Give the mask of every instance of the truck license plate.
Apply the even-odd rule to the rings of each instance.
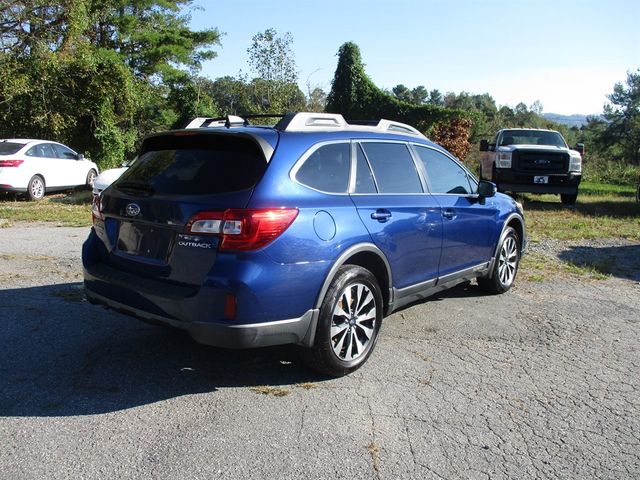
[[[534,178],[533,179],[535,184],[548,184],[548,176],[534,176]]]

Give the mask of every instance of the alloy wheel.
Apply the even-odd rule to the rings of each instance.
[[[375,334],[375,326],[377,314],[377,305],[373,294],[367,286],[360,283],[356,283],[347,286],[342,292],[333,311],[331,323],[331,342],[334,354],[342,361],[353,361],[365,353]]]

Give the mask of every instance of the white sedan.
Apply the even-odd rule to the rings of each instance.
[[[0,143],[0,192],[9,192],[26,193],[29,199],[36,200],[43,198],[46,192],[68,189],[84,185],[92,186],[99,171],[97,165],[69,148],[59,143],[50,141],[26,139],[2,139]]]

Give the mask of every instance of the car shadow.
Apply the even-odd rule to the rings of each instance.
[[[615,276],[619,278],[640,281],[640,244],[601,247],[585,246],[571,246],[559,253],[558,257],[565,262],[583,268],[590,269],[602,274]]]
[[[278,347],[249,350],[227,350],[199,345],[181,330],[151,326],[85,301],[81,282],[27,288],[0,290],[0,416],[64,416],[87,415],[116,411],[180,396],[214,392],[221,388],[271,387],[323,381],[329,379],[307,369],[301,362],[294,347]]]

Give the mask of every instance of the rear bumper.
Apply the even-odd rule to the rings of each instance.
[[[242,324],[235,324],[231,321],[207,322],[184,322],[135,308],[100,295],[85,287],[86,296],[91,303],[99,304],[150,323],[167,325],[185,330],[197,342],[207,345],[225,348],[243,349],[288,344],[295,344],[303,346],[312,346],[315,335],[319,311],[315,309],[308,310],[305,314],[298,318],[260,323]]]

